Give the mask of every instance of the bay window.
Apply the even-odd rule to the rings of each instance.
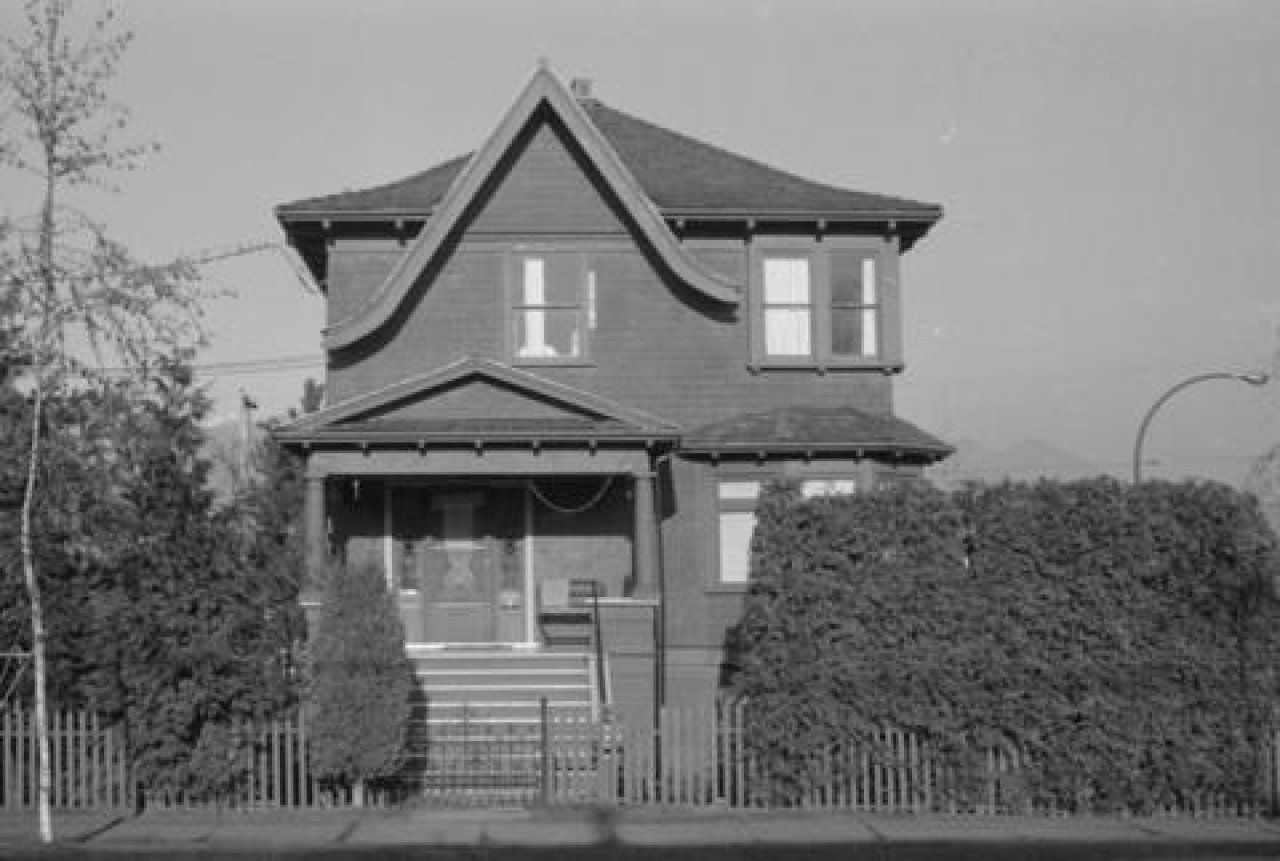
[[[886,342],[893,322],[887,318],[884,285],[893,273],[885,271],[891,257],[875,249],[833,248],[811,244],[805,250],[767,247],[759,251],[755,268],[753,362],[765,366],[808,366],[875,365],[893,363],[891,345]]]

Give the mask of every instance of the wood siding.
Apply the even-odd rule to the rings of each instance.
[[[539,366],[533,372],[650,412],[690,429],[745,411],[764,411],[785,405],[851,406],[877,413],[891,412],[891,379],[876,369],[819,373],[813,369],[753,370],[746,308],[728,312],[665,280],[638,246],[582,240],[577,246],[586,249],[596,276],[596,330],[590,333],[591,351],[581,366]],[[444,263],[429,289],[419,291],[401,322],[374,348],[345,358],[331,367],[329,381],[332,402],[372,391],[471,354],[511,363],[506,353],[508,317],[505,280],[508,245],[475,241],[462,244]],[[723,262],[730,256],[723,249],[715,253]],[[738,252],[746,266],[746,246]]]
[[[875,368],[819,373],[812,369],[752,370],[749,302],[733,308],[715,303],[681,284],[654,264],[652,256],[633,238],[605,191],[555,128],[545,124],[529,132],[454,243],[437,264],[426,271],[395,321],[369,342],[334,359],[329,372],[330,402],[374,390],[471,354],[509,363],[509,256],[514,248],[570,249],[585,252],[596,275],[596,329],[590,333],[590,353],[580,366],[538,366],[534,372],[652,412],[689,429],[738,413],[792,405],[851,406],[882,414],[891,411],[891,379]],[[343,244],[340,264],[331,268],[329,293],[348,309],[356,297],[377,290],[390,267],[387,241],[367,240],[368,251],[359,252],[354,241]],[[750,273],[750,245],[742,240],[689,240],[692,253],[717,271],[743,280]],[[885,326],[898,329],[896,302]],[[898,344],[896,330],[885,337],[886,344]]]
[[[478,210],[472,217],[467,230],[473,234],[528,235],[626,234],[626,230],[616,205],[584,158],[577,154],[558,123],[540,123],[524,132],[507,157],[510,167],[501,178],[478,203]]]

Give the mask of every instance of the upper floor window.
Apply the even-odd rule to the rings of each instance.
[[[829,365],[876,363],[886,360],[882,257],[874,250],[764,250],[756,271],[759,281],[756,326],[759,334],[753,339],[755,360],[766,365]]]
[[[767,356],[810,357],[813,352],[813,293],[810,260],[805,257],[768,257],[763,262],[763,321],[765,352]]]
[[[515,259],[511,322],[512,356],[515,361],[540,362],[581,361],[587,354],[587,332],[594,324],[594,272],[587,267],[581,254],[569,252],[520,253]]]
[[[879,337],[880,316],[877,283],[877,261],[875,255],[844,252],[836,252],[829,255],[830,277],[830,353],[836,357],[874,358],[880,354]]]

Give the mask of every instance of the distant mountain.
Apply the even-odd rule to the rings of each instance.
[[[999,483],[1003,481],[1033,481],[1044,478],[1068,481],[1108,474],[1108,470],[1104,467],[1041,439],[1028,439],[1006,448],[993,449],[971,440],[952,440],[958,451],[939,465],[928,470],[927,475],[936,485],[951,490],[968,482]]]

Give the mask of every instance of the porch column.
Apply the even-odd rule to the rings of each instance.
[[[654,504],[654,488],[655,472],[636,472],[634,476],[634,491],[633,495],[634,517],[633,540],[634,544],[635,586],[636,597],[656,597],[658,593],[657,582],[657,521]]]
[[[304,509],[303,514],[305,574],[304,585],[317,585],[319,581],[319,573],[325,563],[327,554],[327,546],[325,500],[325,473],[308,468],[305,477]]]

